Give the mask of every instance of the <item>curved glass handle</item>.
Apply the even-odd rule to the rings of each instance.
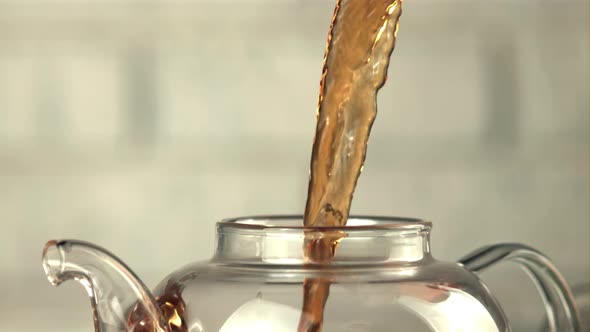
[[[580,324],[579,315],[571,292],[565,280],[550,260],[540,252],[530,247],[520,244],[499,244],[483,247],[459,260],[461,264],[471,271],[479,272],[499,262],[510,261],[518,263],[528,274],[537,288],[543,300],[547,316],[549,331],[569,331],[576,332],[580,331]]]

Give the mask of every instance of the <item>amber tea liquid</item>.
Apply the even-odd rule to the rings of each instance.
[[[354,190],[364,162],[370,130],[376,115],[376,92],[385,84],[390,55],[394,49],[403,0],[337,0],[329,32],[324,59],[317,114],[317,125],[311,158],[309,187],[303,225],[313,227],[336,226],[346,226]],[[329,293],[330,281],[323,278],[310,278],[305,280],[302,314],[298,328],[299,332],[318,332],[322,330],[323,312]],[[342,234],[319,231],[307,231],[304,251],[308,263],[330,263]]]

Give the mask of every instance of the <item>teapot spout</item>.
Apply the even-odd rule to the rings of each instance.
[[[152,295],[145,286],[123,262],[106,250],[86,242],[66,240],[68,241],[50,241],[45,245],[42,258],[44,271],[50,283],[56,286],[67,280],[76,280],[84,287],[90,297],[93,311],[95,331],[100,332],[146,331],[153,332],[170,332],[168,327]]]

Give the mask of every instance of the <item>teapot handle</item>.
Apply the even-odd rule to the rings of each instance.
[[[546,311],[549,331],[569,331],[576,332],[580,331],[580,324],[579,315],[571,291],[563,277],[551,261],[545,255],[530,247],[515,243],[508,243],[504,244],[497,244],[483,247],[458,260],[464,267],[474,272],[480,272],[497,263],[507,261],[517,262],[525,270],[532,280],[540,294]]]

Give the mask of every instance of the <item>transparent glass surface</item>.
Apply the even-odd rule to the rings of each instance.
[[[217,223],[216,253],[209,261],[187,265],[162,281],[152,294],[124,263],[104,249],[79,241],[49,241],[43,251],[43,264],[48,280],[55,286],[68,279],[77,280],[83,285],[91,299],[96,331],[192,331],[243,331],[301,331],[303,288],[305,280],[323,280],[329,283],[329,295],[323,315],[323,331],[509,331],[510,327],[501,309],[486,287],[472,271],[478,271],[504,260],[514,260],[522,264],[538,287],[547,310],[548,329],[554,331],[578,331],[579,324],[571,293],[563,278],[547,258],[533,249],[517,244],[494,245],[482,248],[465,257],[460,263],[447,263],[436,260],[430,252],[429,238],[431,223],[413,219],[366,217],[352,217],[346,227],[300,227],[301,219],[297,217],[254,217],[228,220]],[[310,263],[302,253],[306,237],[320,237],[338,232],[340,239],[332,260],[328,263]]]
[[[413,219],[366,217],[352,217],[346,227],[313,228],[302,226],[300,217],[275,217],[234,218],[217,223],[215,255],[208,261],[190,264],[171,274],[150,293],[139,279],[121,261],[105,250],[83,242],[73,241],[49,242],[44,251],[44,267],[50,283],[57,284],[68,279],[75,279],[83,284],[92,300],[97,331],[218,331],[223,332],[244,331],[302,332],[298,325],[302,315],[303,285],[305,280],[328,280],[330,287],[324,314],[323,331],[510,331],[509,324],[497,302],[473,271],[478,271],[504,260],[514,260],[523,264],[540,290],[548,312],[548,330],[575,331],[579,329],[577,315],[568,286],[547,258],[530,248],[518,244],[496,245],[482,248],[465,257],[460,263],[440,262],[430,252],[429,239],[431,223]],[[306,236],[317,236],[337,232],[341,237],[331,263],[310,263],[302,253]]]
[[[170,294],[181,288],[183,298],[190,299],[192,320],[186,322],[189,331],[296,331],[301,313],[304,278],[324,278],[331,281],[330,292],[324,315],[324,331],[439,331],[454,330],[505,331],[506,326],[501,312],[485,287],[476,276],[457,264],[438,262],[430,255],[429,242],[430,224],[416,220],[355,218],[349,221],[349,227],[338,229],[346,234],[337,247],[333,261],[328,265],[306,266],[302,251],[305,236],[300,219],[281,218],[265,219],[244,219],[219,223],[217,227],[217,250],[212,260],[205,264],[190,265],[175,273],[156,289],[156,294]]]

